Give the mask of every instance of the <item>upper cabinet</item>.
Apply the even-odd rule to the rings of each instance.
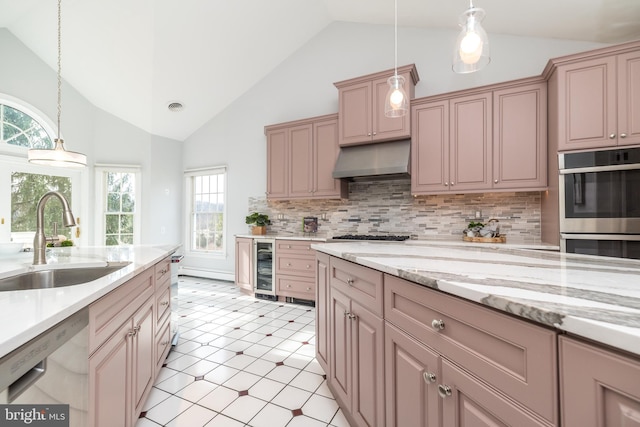
[[[346,197],[347,191],[346,183],[332,178],[332,173],[339,151],[337,140],[338,134],[338,122],[337,115],[333,114],[299,121],[269,126],[265,128],[267,139],[267,199],[273,200],[332,198],[341,198]]]
[[[496,191],[529,191],[545,189],[547,184],[546,143],[546,83],[539,80],[527,79],[502,85],[497,85],[478,90],[463,91],[452,94],[423,98],[412,103],[412,195],[427,194]]]
[[[550,133],[557,136],[558,151],[606,148],[619,146],[640,144],[640,43],[636,42],[552,60],[545,73],[551,74],[549,79],[550,101],[549,106],[550,120],[554,121],[556,128]]]
[[[339,145],[343,146],[410,138],[411,132],[411,119],[409,114],[399,118],[387,118],[384,113],[384,104],[389,86],[386,80],[394,74],[394,69],[335,83],[339,91]],[[405,78],[404,89],[411,100],[414,96],[415,88],[419,78],[414,64],[398,68],[398,74]]]

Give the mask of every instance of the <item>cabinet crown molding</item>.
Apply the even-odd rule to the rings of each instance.
[[[362,76],[337,82],[334,83],[334,86],[339,89],[342,87],[354,84],[355,83],[364,82],[393,76],[395,72],[394,68],[391,69]],[[419,81],[419,76],[415,64],[410,64],[397,68],[398,75],[399,74],[409,73],[415,86]]]

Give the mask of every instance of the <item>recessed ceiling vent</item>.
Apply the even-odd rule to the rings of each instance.
[[[183,104],[179,102],[170,102],[168,106],[169,111],[174,112],[179,112],[183,110],[184,108]]]

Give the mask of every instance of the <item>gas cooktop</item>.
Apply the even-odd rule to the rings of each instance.
[[[406,240],[411,237],[407,235],[362,235],[346,234],[348,235],[333,236],[332,240],[367,240],[372,241],[370,240],[379,241],[402,241]]]

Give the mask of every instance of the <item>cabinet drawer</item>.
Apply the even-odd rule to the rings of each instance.
[[[154,292],[153,280],[154,274],[154,268],[149,268],[135,277],[120,286],[90,305],[89,310],[89,350],[91,354],[115,332],[119,329],[124,322],[129,321],[132,316]]]
[[[170,287],[166,287],[162,292],[156,292],[156,321],[158,326],[164,322],[165,318],[169,316],[170,312],[171,302]]]
[[[330,260],[330,285],[341,291],[349,297],[382,318],[383,308],[383,273],[366,267],[360,266],[344,260],[332,257]]]
[[[276,274],[283,274],[301,276],[311,278],[315,278],[315,258],[312,256],[307,256],[303,257],[288,255],[284,256],[276,255]]]
[[[156,264],[154,268],[155,270],[155,277],[156,283],[162,283],[164,279],[170,280],[170,270],[171,258],[167,257],[161,261]]]
[[[556,334],[552,331],[492,310],[389,275],[385,275],[385,319],[439,352],[448,359],[466,368],[475,375],[536,412],[554,424],[557,419],[557,383]],[[431,325],[434,321],[443,321],[441,330]]]
[[[296,254],[298,255],[307,254],[311,257],[315,257],[315,251],[311,247],[311,241],[301,240],[282,240],[278,239],[276,242],[276,254],[280,253],[285,254]]]
[[[315,301],[315,294],[316,284],[314,278],[283,276],[279,275],[276,279],[277,283],[276,294],[280,296],[286,296]]]
[[[156,351],[155,355],[156,359],[156,373],[161,369],[164,362],[171,347],[170,322],[168,318],[167,320],[162,326],[157,334],[155,339]]]

